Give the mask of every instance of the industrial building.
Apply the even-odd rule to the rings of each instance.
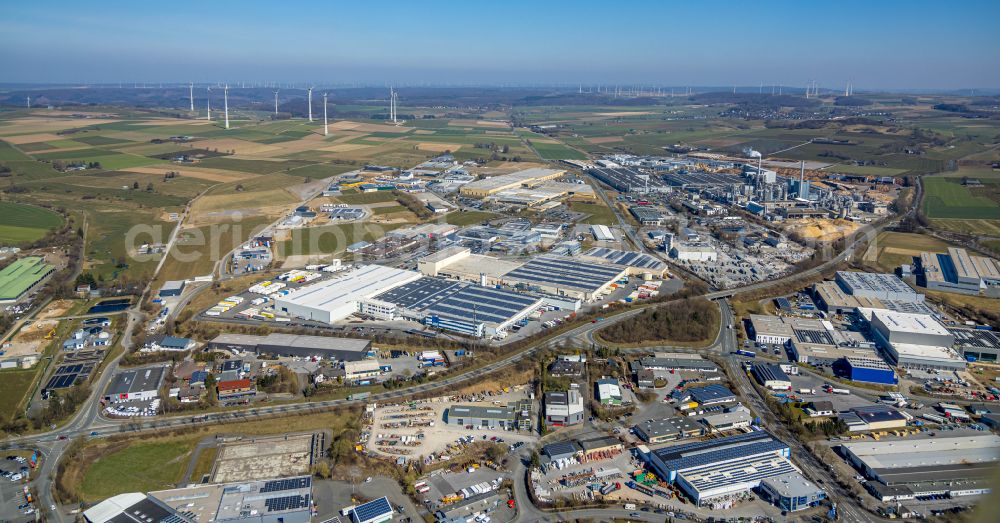
[[[658,278],[664,276],[667,270],[667,264],[660,260],[648,254],[635,251],[628,251],[599,247],[595,247],[581,253],[584,260],[601,260],[605,262],[628,267],[628,275],[644,275],[649,274]]]
[[[158,297],[171,297],[180,296],[184,288],[185,284],[185,280],[170,280],[165,282],[158,292]]]
[[[538,256],[504,275],[504,280],[511,284],[522,284],[530,290],[536,290],[553,295],[574,297],[589,301],[595,300],[596,296],[609,290],[610,286],[627,275],[628,267],[604,263],[594,263],[582,261],[570,257],[556,256]]]
[[[812,297],[817,306],[822,310],[831,314],[852,314],[858,307],[875,308],[885,308],[882,301],[875,298],[853,295],[845,291],[837,281],[823,281],[815,284],[812,289]]]
[[[204,484],[183,488],[150,492],[149,497],[170,508],[183,517],[193,522],[238,523],[308,523],[311,519],[313,506],[312,479],[309,475],[288,478],[217,484]],[[159,523],[180,523],[188,520],[161,519]],[[149,519],[140,519],[140,523],[150,523]]]
[[[712,434],[736,430],[745,430],[750,429],[753,419],[749,412],[743,408],[737,408],[727,412],[723,412],[704,416],[699,420],[706,426],[706,432]]]
[[[673,244],[670,250],[670,255],[677,260],[685,261],[712,262],[718,260],[718,253],[714,246],[707,243],[695,242],[679,242]]]
[[[151,368],[122,371],[116,375],[109,386],[104,398],[109,403],[117,403],[129,401],[148,401],[158,397],[159,390],[164,374],[164,367],[151,367]]]
[[[620,406],[622,403],[622,393],[617,378],[612,378],[604,377],[595,382],[596,395],[597,399],[602,405],[609,406]]]
[[[517,413],[513,407],[492,406],[456,405],[447,409],[446,422],[451,425],[455,425],[474,429],[513,430],[517,427]]]
[[[978,482],[988,483],[1000,461],[1000,435],[962,435],[949,437],[942,433],[935,438],[913,439],[902,441],[864,441],[844,443],[842,447],[849,462],[863,472],[866,477],[890,487],[900,487],[906,490],[911,497],[915,495],[945,494],[953,497],[983,492],[983,485],[976,486]]]
[[[515,187],[502,190],[485,197],[484,199],[492,202],[530,207],[538,206],[559,199],[565,198],[576,201],[595,201],[595,194],[593,189],[590,185],[573,183],[550,181],[546,181],[536,185]]]
[[[605,225],[596,224],[591,226],[591,233],[596,241],[603,242],[611,242],[616,240],[610,228]]]
[[[854,432],[864,432],[895,429],[905,427],[911,416],[892,407],[881,405],[854,407],[845,412],[839,413],[839,418],[846,423],[849,431]]]
[[[588,174],[619,192],[644,194],[653,192],[660,193],[670,192],[671,188],[664,183],[656,176],[648,175],[627,167],[597,167],[587,170]]]
[[[209,342],[209,349],[216,350],[247,352],[277,356],[302,357],[313,357],[331,360],[349,361],[363,359],[371,349],[371,340],[272,333],[265,336],[238,334],[221,334]]]
[[[918,283],[923,284],[927,289],[966,294],[978,295],[984,292],[990,297],[997,297],[1000,292],[997,287],[1000,283],[1000,264],[995,259],[971,255],[964,249],[951,247],[945,253],[921,252],[918,270]]]
[[[679,416],[667,418],[651,419],[635,425],[633,429],[636,435],[645,442],[651,444],[656,444],[699,436],[703,433],[703,428],[686,416]]]
[[[773,390],[790,390],[792,385],[790,379],[787,374],[783,371],[779,365],[767,363],[769,364],[754,364],[752,370],[752,374],[760,384],[766,388]]]
[[[188,515],[179,513],[174,509],[155,498],[142,493],[126,493],[110,497],[91,507],[83,512],[83,519],[89,523],[162,523],[166,522],[175,523],[196,523],[196,519]]]
[[[884,300],[920,302],[924,300],[924,295],[918,293],[894,274],[838,271],[835,278],[839,286],[849,295],[865,298]]]
[[[28,293],[35,289],[54,272],[55,267],[45,262],[43,257],[37,256],[27,256],[17,260],[0,270],[0,304],[16,303],[26,297]]]
[[[685,371],[708,372],[718,372],[718,366],[713,362],[704,359],[699,356],[695,357],[664,357],[658,356],[650,357],[646,356],[632,362],[632,371],[647,370],[672,372]]]
[[[996,331],[975,329],[961,328],[963,329],[948,329],[955,338],[955,344],[961,352],[963,356],[967,361],[972,362],[980,361],[981,362],[996,363],[1000,354],[1000,335]]]
[[[523,319],[539,308],[545,300],[541,297],[485,286],[426,277],[422,277],[375,296],[376,301],[391,304],[396,312],[396,316],[421,322],[434,327],[476,337],[504,337],[509,327]]]
[[[382,497],[354,507],[349,510],[350,517],[352,523],[381,523],[392,520],[394,516],[394,510],[387,497]]]
[[[822,502],[826,497],[825,491],[819,488],[798,472],[790,472],[782,475],[765,478],[761,483],[759,489],[763,497],[784,511],[791,512],[808,509]]]
[[[954,343],[954,337],[948,329],[932,316],[921,314],[902,313],[884,310],[862,311],[864,317],[870,315],[869,326],[874,337],[891,362],[900,367],[914,369],[964,369],[966,362],[951,348]]]
[[[484,198],[506,190],[524,187],[530,188],[548,180],[552,180],[558,178],[564,174],[564,170],[540,168],[532,168],[512,173],[488,177],[462,185],[459,190],[461,195],[476,198]]]
[[[676,484],[700,506],[727,501],[757,488],[764,479],[797,471],[789,460],[790,450],[787,445],[766,431],[756,431],[712,440],[670,446],[651,451],[643,446],[639,447],[640,454],[663,481]]]
[[[644,206],[632,206],[628,210],[641,225],[662,225],[664,220],[664,216],[659,210]]]
[[[833,365],[836,373],[848,379],[854,381],[887,385],[894,385],[899,383],[895,372],[885,361],[880,358],[872,357],[854,357],[848,356]]]
[[[344,380],[352,382],[356,380],[374,377],[380,375],[382,371],[380,362],[375,359],[362,359],[364,360],[346,361],[342,364],[345,372]]]
[[[684,391],[680,391],[674,397],[683,402],[689,399],[697,403],[701,406],[705,406],[726,403],[732,403],[736,402],[736,398],[735,394],[723,385],[714,384],[706,386],[693,387]]]
[[[382,319],[392,319],[395,314],[394,308],[388,304],[372,299],[375,295],[420,278],[420,273],[413,271],[378,265],[367,265],[343,275],[316,284],[305,286],[284,296],[275,298],[275,310],[299,318],[327,323],[332,323],[343,319],[356,313],[364,314]]]
[[[784,344],[789,342],[794,336],[793,326],[791,322],[786,322],[784,317],[753,314],[749,314],[748,337],[757,343],[778,344]]]
[[[575,387],[571,387],[568,391],[556,391],[546,392],[544,397],[545,419],[546,424],[556,426],[563,426],[574,425],[582,422],[584,418],[584,398]]]

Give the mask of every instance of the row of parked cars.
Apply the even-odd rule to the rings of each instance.
[[[9,471],[5,469],[0,469],[0,476],[11,481],[19,481],[28,476],[29,469],[26,465],[27,461],[25,458],[18,456],[11,455],[6,458],[7,460],[21,465],[21,467],[12,471]]]

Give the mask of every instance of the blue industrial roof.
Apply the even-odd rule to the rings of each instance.
[[[684,470],[703,465],[771,452],[779,452],[789,447],[767,431],[755,431],[716,439],[679,445],[658,449],[653,452],[658,459],[663,462],[665,469],[672,471]]]
[[[378,499],[365,503],[354,508],[352,515],[355,523],[362,523],[375,520],[393,512],[392,506],[389,502],[387,497],[383,497]]]

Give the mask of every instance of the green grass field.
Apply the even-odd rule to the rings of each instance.
[[[451,225],[465,226],[474,224],[478,224],[486,220],[490,220],[498,216],[494,213],[478,211],[458,211],[449,213],[445,217],[445,221]]]
[[[37,369],[8,369],[0,371],[0,420],[8,420],[12,418],[31,387],[37,373]]]
[[[405,206],[399,205],[392,205],[394,206],[378,207],[372,209],[372,214],[376,215],[380,215],[396,213],[403,212],[407,210]]]
[[[378,191],[369,193],[346,193],[335,198],[340,202],[348,204],[367,204],[391,202],[397,200],[392,191]]]
[[[973,219],[1000,219],[1000,204],[989,195],[996,194],[995,184],[982,188],[973,188],[962,185],[960,179],[936,177],[924,177],[925,194],[924,211],[928,218]]]
[[[85,502],[95,502],[123,492],[144,492],[172,488],[182,479],[191,450],[190,442],[182,440],[157,443],[136,443],[103,457],[92,464],[86,472],[80,486]]]
[[[612,210],[601,203],[591,204],[577,203],[575,202],[571,204],[570,209],[575,212],[585,213],[591,215],[580,222],[592,225],[614,225],[617,221]]]
[[[567,159],[580,160],[587,159],[586,155],[561,143],[548,143],[533,141],[532,145],[542,158],[548,160],[562,160]]]
[[[0,202],[0,242],[17,245],[31,242],[43,238],[48,231],[61,225],[63,220],[60,215],[52,211],[38,207],[10,202]]]

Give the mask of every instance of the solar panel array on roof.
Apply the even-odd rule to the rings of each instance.
[[[304,495],[296,495],[265,499],[265,506],[269,512],[279,512],[308,507],[310,496],[306,494]]]
[[[597,257],[605,259],[612,263],[626,266],[660,270],[665,269],[666,265],[665,263],[654,257],[644,253],[633,251],[625,251],[600,247],[596,247],[582,253],[587,256]]]
[[[703,491],[724,485],[751,482],[796,471],[790,462],[784,457],[775,457],[767,459],[749,459],[732,462],[720,463],[710,467],[698,470],[695,474],[684,475],[685,479],[699,491]]]
[[[771,452],[777,452],[789,447],[766,431],[756,431],[712,440],[690,443],[657,449],[653,452],[664,464],[667,469],[677,471],[711,463],[724,461]]]
[[[498,324],[503,323],[539,302],[538,298],[489,287],[473,286],[469,285],[459,290],[448,297],[428,307],[425,313],[436,316]]]
[[[383,497],[355,507],[353,511],[355,520],[360,522],[369,521],[377,518],[382,515],[393,512],[387,497]]]
[[[535,258],[505,275],[505,279],[532,284],[539,284],[591,292],[595,292],[619,276],[625,269],[621,266],[592,263],[577,261],[567,257],[542,256]]]
[[[459,282],[426,277],[422,278],[387,291],[376,296],[376,299],[394,304],[403,308],[419,310],[450,296],[466,285]]]
[[[995,331],[991,331],[967,329],[949,329],[949,331],[955,338],[957,344],[967,347],[985,348],[1000,349],[1000,336]]]
[[[799,342],[816,344],[835,345],[835,343],[830,333],[826,331],[793,329],[796,338]]]
[[[555,458],[555,457],[574,454],[579,451],[579,448],[574,441],[564,441],[562,442],[553,443],[543,447],[543,453],[551,458]]]
[[[303,477],[288,479],[273,480],[265,482],[259,492],[262,493],[267,493],[306,488],[311,485],[311,477]]]
[[[691,396],[693,400],[701,404],[708,404],[721,402],[735,400],[735,395],[727,388],[721,385],[714,384],[701,387],[692,388],[687,391]]]

